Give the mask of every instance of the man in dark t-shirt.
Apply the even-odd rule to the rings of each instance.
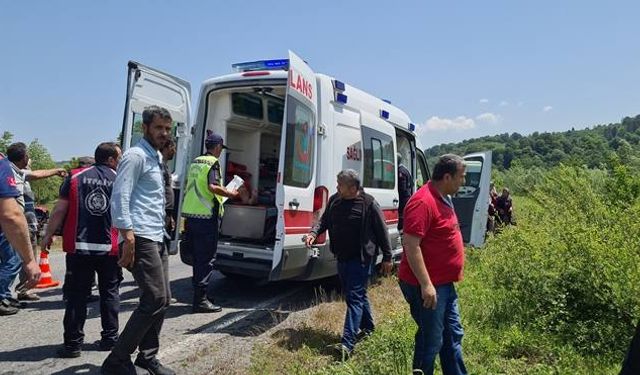
[[[383,258],[382,268],[385,275],[391,271],[391,247],[383,214],[374,197],[361,190],[358,173],[348,168],[337,175],[337,193],[328,200],[327,207],[320,220],[305,238],[305,244],[309,247],[314,244],[319,235],[328,230],[331,238],[330,250],[338,259],[338,271],[347,305],[347,309],[341,343],[337,348],[345,358],[352,352],[358,338],[369,335],[374,329],[372,312],[366,292],[368,279],[371,273],[378,251],[382,250]]]

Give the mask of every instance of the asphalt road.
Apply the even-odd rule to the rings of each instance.
[[[161,335],[161,350],[158,357],[166,364],[179,363],[190,357],[198,347],[209,346],[226,339],[236,337],[243,338],[256,336],[282,321],[290,311],[309,307],[314,295],[314,283],[285,282],[260,285],[229,279],[216,272],[211,287],[212,294],[223,308],[222,312],[213,314],[191,314],[191,268],[181,263],[178,256],[170,256],[171,290],[178,302],[168,308]],[[85,342],[82,357],[73,359],[61,359],[56,357],[56,349],[62,344],[64,307],[61,286],[37,291],[43,299],[31,303],[15,315],[0,317],[0,374],[90,374],[99,373],[99,367],[108,353],[99,351],[94,343],[100,336],[99,302],[89,303],[87,320],[85,326]],[[138,302],[138,290],[129,272],[125,271],[121,291],[120,329],[122,329]],[[59,252],[51,252],[50,263],[54,279],[62,281],[64,273],[64,255]]]

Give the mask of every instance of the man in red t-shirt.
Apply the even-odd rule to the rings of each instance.
[[[417,191],[410,199],[404,211],[404,234],[403,241],[404,253],[399,270],[400,287],[406,300],[410,306],[411,315],[418,325],[418,330],[416,334],[413,364],[414,373],[433,374],[435,358],[439,353],[443,375],[458,375],[467,374],[463,359],[461,343],[463,333],[454,283],[462,279],[464,260],[464,247],[459,225],[450,195],[456,193],[465,180],[465,169],[464,160],[456,155],[448,154],[440,157],[435,167],[431,181]]]

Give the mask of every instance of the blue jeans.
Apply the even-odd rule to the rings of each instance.
[[[347,307],[342,340],[342,344],[351,351],[354,347],[356,343],[356,338],[359,330],[371,332],[375,329],[371,309],[367,295],[367,284],[372,268],[371,261],[363,264],[359,259],[342,262],[338,262],[338,273],[342,286],[346,301]]]
[[[10,288],[19,273],[22,264],[20,258],[15,250],[13,249],[4,235],[0,233],[0,300],[11,297],[11,293]]]
[[[467,374],[463,359],[461,342],[464,333],[462,328],[457,299],[458,299],[453,283],[436,286],[437,302],[435,310],[424,308],[420,287],[400,281],[400,287],[406,300],[410,306],[411,314],[418,327],[415,337],[415,347],[413,363],[413,368],[422,370],[425,375],[433,375],[435,358],[439,353],[441,366],[444,375],[460,375]]]

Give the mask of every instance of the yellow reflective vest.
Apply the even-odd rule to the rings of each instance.
[[[186,189],[182,210],[182,216],[186,217],[207,219],[212,218],[216,199],[218,202],[218,216],[220,217],[224,214],[223,197],[212,193],[209,189],[208,175],[212,167],[219,162],[217,158],[211,155],[204,155],[196,158],[189,167]],[[218,182],[221,187],[221,181]]]

